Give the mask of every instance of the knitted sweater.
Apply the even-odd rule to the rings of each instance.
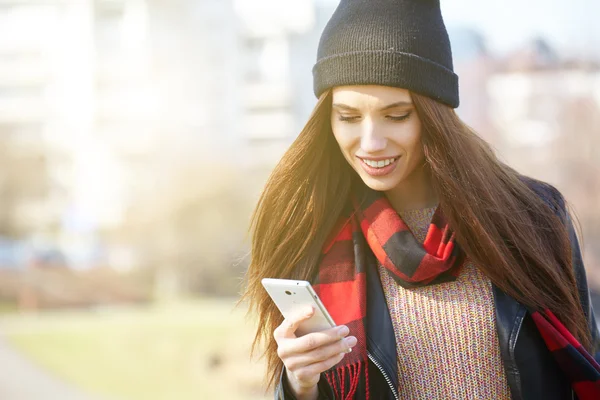
[[[397,342],[399,390],[400,399],[510,399],[510,392],[505,376],[499,349],[495,318],[493,294],[490,281],[477,267],[467,260],[457,280],[436,285],[406,289],[397,284],[380,264],[379,271],[385,296],[391,316]],[[424,241],[435,207],[422,210],[412,210],[401,213],[401,217],[420,242]]]

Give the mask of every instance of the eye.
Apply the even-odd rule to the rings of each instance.
[[[357,116],[347,116],[339,115],[338,120],[344,122],[355,122],[361,117]]]
[[[390,115],[386,116],[386,118],[392,121],[404,121],[406,120],[411,116],[412,112],[407,112],[409,113],[400,116],[396,116]]]

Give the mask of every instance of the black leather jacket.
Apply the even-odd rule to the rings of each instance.
[[[497,330],[502,360],[513,400],[564,400],[577,398],[564,375],[552,357],[525,307],[493,285]],[[394,331],[377,270],[377,268],[367,268],[367,350],[369,354],[369,389],[370,399],[398,399],[397,389],[398,385],[396,357],[396,345]],[[592,307],[585,271],[577,238],[560,193],[552,186],[536,181],[525,179],[528,184],[557,214],[566,219],[572,246],[573,264],[582,306],[586,314],[595,348],[593,356],[600,361],[600,335]],[[283,400],[295,399],[288,389],[283,372],[275,393],[275,398]],[[334,399],[333,392],[323,375],[319,382],[319,399]]]

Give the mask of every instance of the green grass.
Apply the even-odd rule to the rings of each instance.
[[[3,317],[1,327],[11,343],[32,359],[53,373],[92,393],[104,395],[112,399],[142,400],[182,399],[265,399],[262,381],[264,369],[262,364],[249,361],[249,350],[254,327],[244,321],[244,309],[232,311],[234,300],[205,300],[139,309],[122,309],[91,312],[65,312],[25,316]]]

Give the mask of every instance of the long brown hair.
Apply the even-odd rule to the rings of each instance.
[[[412,93],[414,105],[422,124],[422,139],[427,166],[431,171],[433,184],[445,216],[456,234],[457,240],[468,256],[500,289],[520,302],[535,309],[551,309],[572,333],[589,349],[591,340],[585,316],[580,305],[571,259],[571,249],[567,230],[559,217],[524,182],[518,173],[498,160],[489,145],[460,120],[453,109],[429,98]],[[251,226],[251,260],[247,275],[247,287],[242,299],[249,299],[250,312],[258,314],[259,322],[253,348],[262,343],[266,344],[267,383],[272,386],[281,372],[282,366],[272,334],[283,318],[260,284],[262,277],[312,280],[317,270],[321,248],[341,213],[354,181],[360,179],[343,157],[331,130],[331,91],[327,91],[320,98],[307,124],[271,174],[253,215]]]

